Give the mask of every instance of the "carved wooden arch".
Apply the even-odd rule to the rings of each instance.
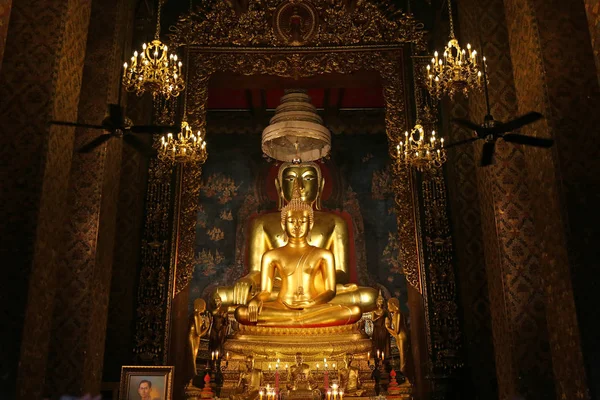
[[[208,82],[214,71],[227,71],[247,75],[271,75],[287,78],[306,78],[329,73],[348,74],[363,69],[376,71],[381,75],[386,106],[386,133],[391,151],[395,151],[395,145],[399,140],[407,125],[403,76],[403,54],[401,48],[373,49],[356,47],[342,51],[315,49],[305,49],[301,52],[295,49],[273,51],[265,49],[261,52],[237,49],[233,52],[229,49],[195,49],[191,51],[190,70],[195,72],[189,77],[188,88],[188,120],[192,121],[192,125],[204,129],[206,125],[206,109],[208,98]],[[397,209],[397,222],[400,239],[400,251],[407,282],[421,293],[420,260],[419,239],[416,234],[418,230],[414,198],[410,177],[405,170],[399,170],[394,181]],[[183,172],[183,185],[180,196],[180,211],[177,258],[176,293],[188,285],[193,273],[194,267],[195,226],[198,197],[197,186],[200,180],[200,167],[186,166]]]

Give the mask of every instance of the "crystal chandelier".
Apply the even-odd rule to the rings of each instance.
[[[191,163],[202,164],[206,161],[207,157],[206,141],[205,141],[201,131],[194,132],[192,128],[187,121],[187,92],[186,90],[183,101],[183,120],[181,124],[181,131],[174,135],[170,133],[161,137],[158,145],[157,143],[158,158],[171,164],[178,163]],[[186,60],[186,75],[189,70],[189,48]]]
[[[124,63],[123,77],[122,75],[123,84],[127,91],[134,92],[140,96],[146,91],[151,92],[154,97],[161,95],[167,98],[176,97],[185,89],[185,83],[181,74],[182,63],[178,60],[177,55],[173,54],[169,55],[167,46],[159,40],[160,32],[160,25],[162,2],[165,0],[158,0],[157,19],[157,25],[154,40],[149,43],[144,43],[139,54],[136,50],[131,58],[131,65]]]
[[[452,15],[451,0],[448,0],[448,6],[450,26],[450,39],[443,53],[443,57],[439,57],[439,53],[436,50],[430,64],[426,66],[428,79],[426,83],[429,93],[435,98],[440,99],[447,95],[452,99],[456,93],[462,93],[466,96],[471,89],[481,87],[482,75],[477,64],[477,51],[471,48],[471,44],[467,44],[466,50],[461,48],[455,36]]]

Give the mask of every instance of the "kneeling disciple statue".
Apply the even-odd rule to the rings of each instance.
[[[263,254],[261,265],[261,282],[260,291],[249,302],[247,306],[241,306],[236,309],[235,316],[240,323],[246,325],[289,327],[321,327],[351,324],[359,320],[362,315],[361,306],[344,301],[343,297],[351,293],[343,293],[336,299],[336,268],[332,251],[310,245],[307,240],[314,223],[314,216],[312,207],[301,199],[299,186],[295,185],[292,199],[281,211],[281,225],[288,239],[287,243],[282,247],[270,250]],[[281,286],[275,298],[272,297],[274,280],[277,274],[281,277]]]

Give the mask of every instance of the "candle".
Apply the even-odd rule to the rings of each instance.
[[[319,370],[319,365],[317,362],[316,367],[317,373]]]
[[[215,359],[218,359],[219,357],[219,353],[218,349],[215,353]],[[185,151],[185,148],[184,149]]]
[[[268,366],[269,371],[271,371],[272,368],[270,362]]]
[[[377,357],[379,360],[380,356],[380,350],[377,350]]]
[[[339,391],[340,399],[341,400],[343,400],[343,394],[344,394],[343,390],[341,390]]]
[[[226,354],[226,356],[227,362],[230,358],[230,355],[228,351]]]
[[[327,399],[330,400],[331,400],[331,391],[327,391]]]
[[[370,352],[368,352],[367,355],[367,360],[370,361]]]
[[[213,352],[215,351],[211,352],[211,359],[214,360],[215,358],[215,352]]]
[[[262,400],[263,394],[263,390],[260,390],[259,393],[259,400]]]

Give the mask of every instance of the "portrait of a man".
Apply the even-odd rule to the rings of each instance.
[[[166,400],[165,393],[165,378],[162,376],[151,376],[144,375],[140,376],[131,376],[127,400]]]

